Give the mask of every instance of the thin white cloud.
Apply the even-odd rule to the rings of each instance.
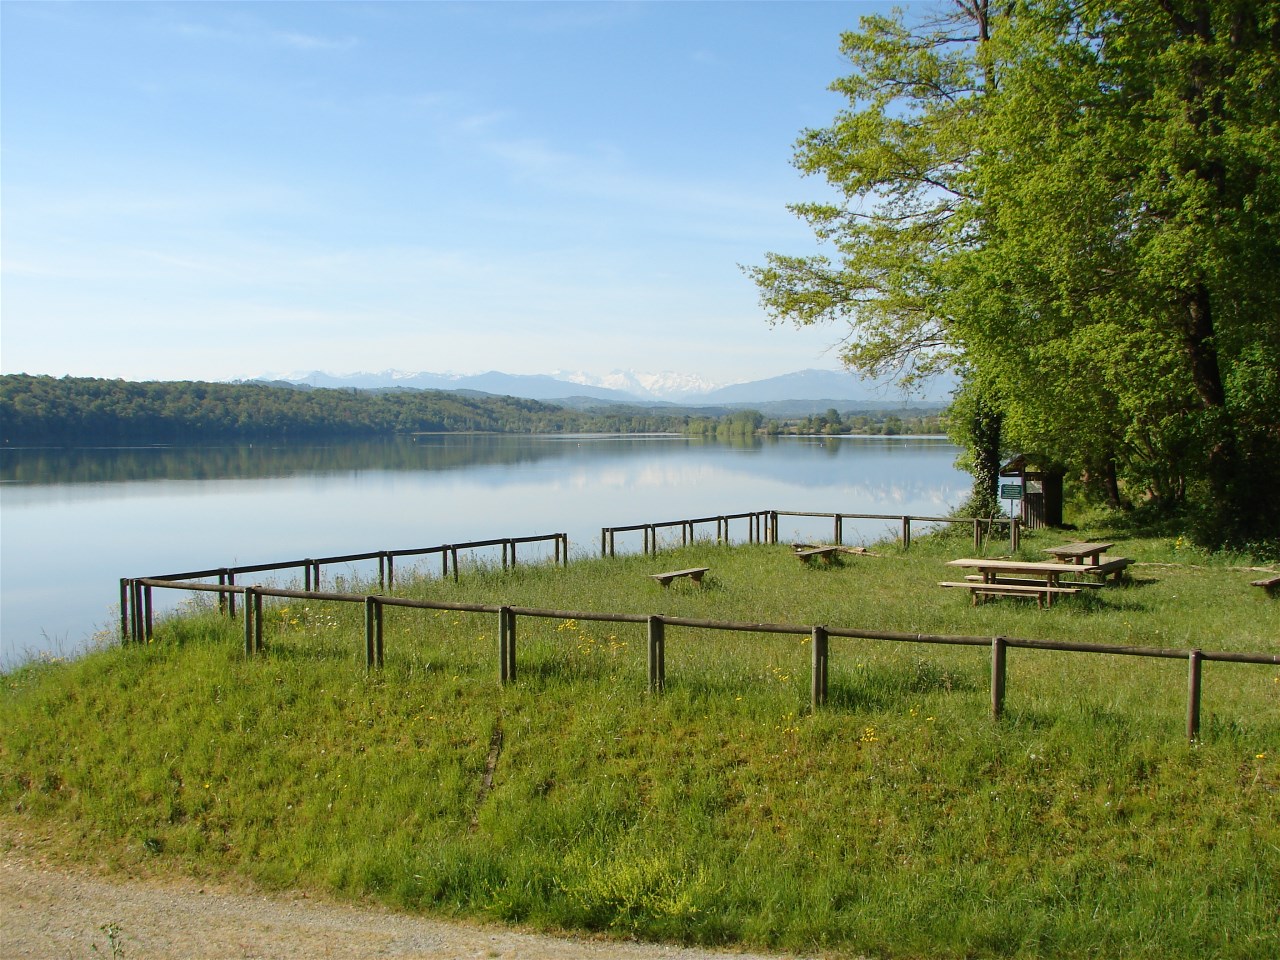
[[[359,44],[358,38],[349,36],[338,38],[332,38],[290,31],[267,35],[273,38],[275,42],[281,45],[304,50],[342,50],[351,48]]]
[[[333,37],[300,31],[273,29],[240,17],[235,26],[188,20],[172,21],[165,24],[165,29],[178,36],[189,40],[210,41],[246,46],[270,46],[312,51],[346,50],[356,46],[361,42],[357,37],[349,35]]]

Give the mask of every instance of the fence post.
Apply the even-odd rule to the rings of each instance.
[[[263,595],[255,590],[253,598],[253,619],[254,625],[253,636],[255,653],[261,653],[264,649]]]
[[[1004,637],[999,636],[992,638],[992,670],[991,703],[993,719],[998,720],[1002,717],[1004,706],[1006,679],[1006,642]]]
[[[383,610],[378,598],[374,596],[366,596],[365,601],[366,649],[366,666],[368,670],[383,667]]]
[[[779,520],[777,511],[771,511],[770,518],[769,542],[774,544],[778,543],[779,529]]]
[[[144,633],[143,638],[144,642],[151,642],[153,635],[153,616],[152,587],[148,585],[143,588],[144,620]]]
[[[132,583],[131,626],[132,641],[136,643],[144,642],[143,586],[135,579]]]
[[[387,554],[384,552],[379,554],[379,588],[381,592],[387,590],[386,569]]]
[[[649,689],[651,693],[662,693],[665,687],[665,623],[660,615],[649,616],[647,623],[648,629],[648,657]]]
[[[450,558],[452,563],[453,571],[453,577],[456,583],[459,578],[459,573],[458,554],[457,547],[451,545],[449,549]]]
[[[236,593],[233,591],[228,594],[228,616],[233,619],[236,617]],[[227,569],[227,586],[235,586],[235,574],[234,570]]]
[[[815,626],[812,630],[811,638],[812,648],[811,695],[812,708],[816,710],[827,703],[828,684],[829,638],[825,627]]]
[[[516,677],[516,653],[515,648],[516,640],[515,615],[510,607],[504,606],[499,609],[499,650],[500,668],[499,673],[500,683],[505,684],[514,682]]]
[[[1188,707],[1187,712],[1187,736],[1189,741],[1194,741],[1199,738],[1200,728],[1200,699],[1203,655],[1199,649],[1193,649],[1189,654]]]
[[[244,648],[246,658],[252,658],[255,651],[253,603],[254,589],[246,586],[244,593]]]
[[[842,534],[842,517],[838,512],[834,516],[834,536],[833,543],[837,545],[841,545],[843,541]]]
[[[387,576],[386,585],[387,590],[394,590],[394,557],[389,551],[385,555]]]
[[[975,551],[982,551],[981,520],[975,517],[973,521],[973,545]]]
[[[1018,517],[1010,517],[1010,547],[1011,553],[1016,553],[1020,548],[1020,535],[1021,519]]]
[[[120,578],[120,638],[122,642],[127,642],[129,638],[129,580],[126,578]]]
[[[911,525],[909,516],[903,516],[902,521],[902,542],[904,551],[910,547],[911,537]]]
[[[227,605],[227,594],[219,590],[218,597],[218,609],[220,614],[225,613]],[[219,574],[218,580],[219,586],[226,586],[226,570],[224,569]]]

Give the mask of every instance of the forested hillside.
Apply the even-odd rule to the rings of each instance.
[[[382,436],[418,432],[492,432],[511,433],[683,431],[688,417],[624,408],[603,412],[576,412],[554,405],[519,398],[440,391],[371,392],[324,389],[304,390],[254,383],[154,382],[20,375],[0,376],[0,442],[12,445],[59,443],[171,443],[266,437],[297,438]]]

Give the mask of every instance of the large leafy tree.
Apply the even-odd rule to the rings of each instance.
[[[1001,64],[1002,88],[988,100],[974,187],[983,201],[983,241],[952,262],[951,294],[967,308],[955,314],[974,360],[1002,383],[1011,436],[1103,479],[1113,499],[1123,479],[1134,494],[1194,506],[1206,537],[1218,541],[1275,538],[1280,532],[1280,510],[1272,493],[1280,476],[1280,84],[1280,3],[1118,0],[1101,4],[1059,1],[1023,4],[991,51]]]
[[[1027,0],[1006,4],[954,2],[937,19],[907,27],[901,17],[868,19],[842,42],[856,72],[833,86],[851,99],[832,127],[803,134],[795,155],[802,172],[824,174],[839,190],[839,201],[795,206],[835,256],[771,257],[752,273],[774,320],[847,323],[845,361],[865,373],[903,366],[909,375],[951,364],[961,370],[978,489],[993,481],[991,450],[1000,438],[1089,477],[1114,502],[1122,495],[1197,505],[1216,539],[1275,537],[1280,526],[1275,490],[1280,444],[1280,23],[1276,0]]]
[[[834,199],[794,204],[791,209],[808,223],[823,250],[807,255],[768,254],[764,266],[748,268],[771,320],[804,325],[831,323],[843,328],[842,361],[863,375],[897,374],[905,385],[945,370],[964,369],[963,348],[948,323],[947,266],[951,258],[974,243],[981,200],[973,185],[972,164],[980,147],[982,102],[998,84],[991,60],[982,53],[1002,15],[989,0],[956,0],[924,21],[908,24],[901,15],[863,17],[860,31],[845,33],[840,44],[854,71],[831,85],[849,104],[828,127],[803,131],[796,147],[795,164],[804,175],[822,176],[835,190]],[[971,375],[968,385],[970,417],[964,421],[975,478],[976,507],[995,507],[1001,414],[985,379]]]

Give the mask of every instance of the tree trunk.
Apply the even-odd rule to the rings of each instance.
[[[1001,465],[1001,438],[1003,415],[999,408],[987,394],[981,394],[975,400],[971,433],[973,448],[973,472],[974,476],[973,503],[980,513],[991,516],[999,512],[1000,508],[998,497],[999,473]]]

